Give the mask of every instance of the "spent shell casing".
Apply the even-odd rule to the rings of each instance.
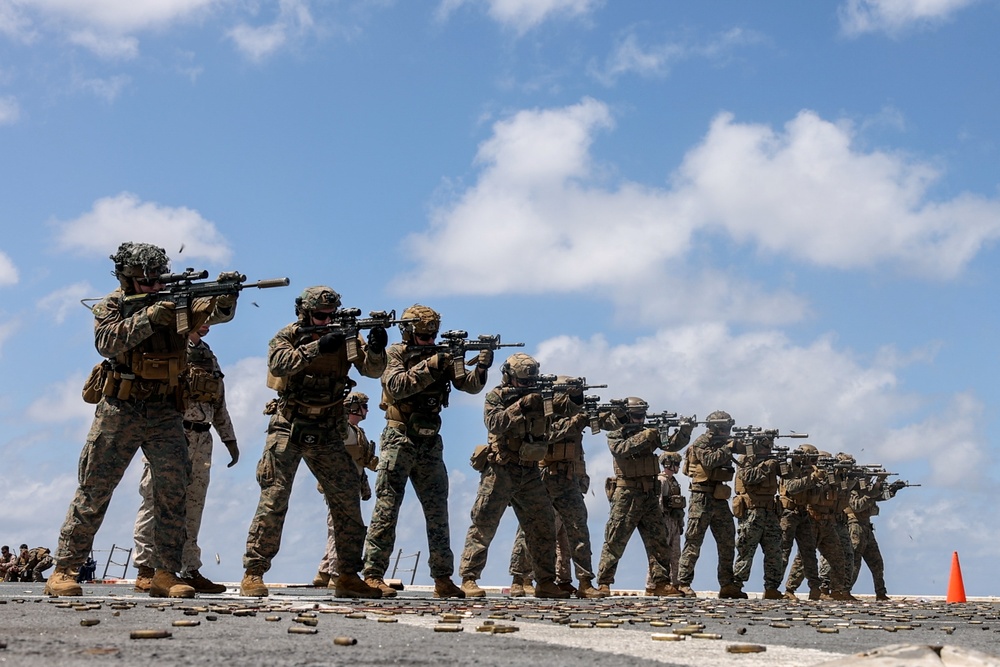
[[[697,632],[690,635],[694,639],[704,639],[717,640],[722,638],[722,635],[717,633],[711,633]]]
[[[281,617],[276,615],[268,615],[270,616],[266,616],[264,620],[270,622],[276,622],[281,620]]]
[[[818,627],[816,631],[820,633],[835,634],[839,633],[839,628],[835,627]]]
[[[361,612],[352,612],[345,615],[344,614],[344,618],[351,619],[366,619],[367,617],[365,613]]]
[[[399,620],[393,617],[379,617],[376,622],[383,623],[397,623],[398,621]]]
[[[81,619],[80,624],[81,626],[86,627],[94,626],[99,624],[101,620],[97,619],[89,618],[91,619]]]
[[[200,621],[196,620],[188,619],[180,619],[172,622],[172,626],[177,627],[195,627],[200,625]]]
[[[164,630],[135,630],[130,632],[130,639],[155,639],[168,638],[172,636],[171,632]]]
[[[318,619],[310,617],[297,616],[299,617],[292,618],[293,622],[308,626],[314,627],[318,625]]]
[[[317,634],[319,629],[312,627],[308,627],[300,625],[293,625],[288,628],[288,633],[293,634]]]
[[[726,647],[726,651],[729,653],[735,653],[739,654],[748,653],[758,653],[766,651],[766,647],[761,645],[753,644],[731,644]]]
[[[335,645],[346,646],[352,646],[357,644],[357,640],[355,638],[346,636],[336,636],[333,641]]]
[[[686,636],[673,633],[653,633],[650,638],[654,641],[683,641]]]
[[[463,632],[464,628],[460,625],[456,624],[438,624],[433,627],[433,632]]]

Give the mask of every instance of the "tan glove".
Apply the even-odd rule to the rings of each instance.
[[[146,308],[146,313],[148,318],[151,323],[158,326],[167,326],[173,323],[175,318],[175,304],[171,301],[160,301]]]
[[[221,310],[229,312],[235,305],[238,297],[238,294],[226,294],[215,297],[215,306]]]

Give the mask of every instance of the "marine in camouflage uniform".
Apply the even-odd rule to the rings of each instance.
[[[345,446],[356,466],[359,478],[360,499],[365,502],[371,498],[372,492],[366,470],[376,470],[379,458],[375,455],[375,445],[370,441],[360,423],[368,416],[368,396],[362,392],[351,392],[345,400],[349,428],[345,442]],[[336,533],[332,515],[328,507],[327,516],[327,537],[326,548],[319,564],[317,574],[313,581],[314,586],[328,586],[340,576],[336,569],[337,560]],[[317,488],[322,493],[322,487]]]
[[[658,477],[661,487],[659,503],[663,516],[669,550],[668,560],[671,585],[676,588],[680,585],[679,578],[679,559],[681,551],[681,539],[684,529],[685,508],[688,500],[682,494],[681,488],[676,476],[679,472],[682,458],[678,452],[664,452],[659,457],[659,462],[662,469]],[[650,568],[648,572],[645,586],[647,594],[651,594],[654,588]]]
[[[737,555],[734,567],[734,583],[741,589],[749,578],[754,556],[759,544],[764,556],[764,599],[781,599],[780,586],[784,571],[784,564],[781,547],[782,535],[778,510],[779,506],[776,495],[779,487],[779,462],[771,453],[773,438],[753,438],[746,453],[740,456],[736,470],[735,495],[732,503],[734,515],[738,521],[736,549]]]
[[[502,384],[487,393],[484,409],[484,420],[488,433],[488,443],[476,500],[471,511],[472,523],[467,533],[460,565],[462,588],[467,597],[485,597],[485,591],[476,583],[486,565],[489,548],[506,508],[512,506],[525,535],[537,582],[534,596],[546,598],[566,598],[570,595],[555,584],[555,540],[554,511],[537,465],[547,452],[547,436],[555,418],[577,414],[581,410],[563,394],[556,395],[551,404],[552,412],[548,415],[542,395],[535,388],[539,370],[538,362],[528,355],[519,353],[509,357],[502,367]]]
[[[542,479],[555,511],[557,538],[556,561],[556,583],[562,589],[581,598],[598,598],[607,596],[592,585],[594,576],[587,510],[584,495],[589,488],[583,444],[584,431],[591,421],[587,414],[579,414],[554,420],[548,438],[548,452],[539,463]],[[523,531],[519,525],[511,555],[510,572],[513,578],[511,595],[524,594],[524,584],[534,578]],[[565,393],[576,406],[583,406],[583,379],[560,376],[555,380],[558,385],[569,388]],[[571,559],[575,566],[579,587],[573,587],[569,563]]]
[[[779,500],[782,510],[780,525],[782,532],[782,556],[784,565],[789,571],[784,599],[797,599],[795,592],[804,578],[810,587],[809,600],[820,600],[822,593],[818,569],[815,524],[807,509],[809,498],[825,475],[815,467],[819,452],[813,445],[803,444],[793,451],[786,470],[782,470],[782,477],[779,489]],[[790,560],[792,546],[797,546],[797,554],[794,561]]]
[[[370,329],[367,344],[360,338],[348,342],[342,330],[304,332],[302,327],[327,325],[342,303],[339,294],[327,286],[308,287],[295,302],[298,320],[281,329],[270,341],[268,355],[268,386],[279,394],[264,409],[271,415],[263,454],[256,471],[262,494],[250,526],[243,563],[246,570],[241,585],[241,595],[260,598],[269,594],[262,577],[277,554],[295,474],[303,458],[320,484],[333,520],[338,539],[338,579],[333,583],[337,597],[380,597],[380,592],[360,579],[365,526],[361,515],[359,482],[356,466],[345,446],[348,425],[343,402],[355,382],[347,376],[352,366],[366,377],[379,377],[386,365],[387,332],[380,326]],[[356,357],[350,361],[347,350],[356,348]]]
[[[447,408],[451,387],[469,394],[477,394],[482,390],[494,358],[491,350],[481,350],[473,368],[466,369],[464,358],[441,350],[434,342],[440,326],[440,314],[426,306],[415,304],[402,313],[403,322],[400,326],[403,341],[389,348],[387,367],[382,376],[382,407],[385,411],[386,426],[382,433],[375,491],[376,500],[365,544],[365,577],[367,582],[381,590],[384,597],[394,597],[397,593],[383,580],[395,545],[397,523],[407,484],[411,483],[424,513],[429,553],[428,563],[435,586],[434,597],[464,597],[462,590],[452,582],[454,556],[451,547],[448,505],[449,484],[447,468],[443,459],[443,440],[440,435],[442,409]]]
[[[845,511],[848,517],[848,525],[855,558],[850,582],[852,587],[856,582],[860,572],[862,561],[869,567],[872,577],[877,601],[889,601],[884,576],[884,563],[870,518],[879,514],[879,507],[877,503],[893,498],[899,487],[898,483],[886,484],[884,475],[875,476],[873,480],[863,479],[859,485],[852,489],[848,507]]]
[[[841,539],[836,527],[838,514],[843,514],[846,504],[845,496],[840,491],[841,487],[848,482],[846,474],[838,469],[827,470],[817,467],[812,475],[816,482],[816,486],[808,492],[806,511],[813,521],[815,529],[816,548],[829,563],[830,594],[824,594],[820,588],[820,595],[816,597],[814,585],[810,583],[810,599],[830,599],[843,601],[856,600],[850,595],[845,567],[845,556]],[[803,564],[797,567],[793,561],[786,583],[787,590],[794,591],[808,575]],[[798,558],[804,553],[800,550]],[[821,459],[830,457],[821,455]]]
[[[606,487],[611,505],[607,522],[598,575],[599,590],[609,595],[618,565],[631,536],[638,529],[645,548],[650,569],[649,576],[651,586],[647,594],[655,596],[680,596],[681,592],[671,584],[669,569],[670,550],[659,500],[661,493],[658,477],[660,470],[656,449],[678,450],[686,446],[690,439],[692,425],[686,422],[672,434],[665,443],[658,428],[645,427],[648,404],[642,398],[630,397],[626,399],[627,422],[607,434],[608,445],[613,457],[615,477],[607,480]]]
[[[187,368],[183,384],[187,406],[183,420],[191,471],[186,493],[186,528],[187,534],[182,557],[181,577],[199,593],[224,593],[226,585],[213,583],[199,572],[202,566],[201,551],[198,541],[209,483],[212,461],[213,439],[209,428],[214,426],[230,455],[230,468],[239,460],[239,450],[233,424],[226,405],[222,371],[214,353],[203,339],[210,329],[207,324],[190,333],[187,348]],[[139,570],[135,585],[136,591],[149,591],[154,573],[152,559],[155,516],[152,493],[152,475],[148,461],[143,456],[143,469],[139,489],[142,500],[135,522],[133,562]]]
[[[679,590],[687,596],[696,597],[691,587],[697,562],[706,533],[710,529],[715,540],[718,554],[717,574],[720,587],[719,598],[735,598],[746,597],[734,583],[735,531],[734,520],[728,499],[732,489],[725,483],[734,477],[731,431],[734,422],[729,414],[723,411],[714,411],[708,415],[708,430],[696,439],[685,452],[683,473],[691,479],[687,526],[684,546],[680,559]]]
[[[152,565],[155,571],[150,590],[150,596],[192,597],[196,591],[175,575],[183,566],[183,548],[187,538],[185,494],[190,474],[183,422],[182,376],[186,363],[187,331],[179,332],[176,323],[186,317],[191,329],[233,319],[236,295],[194,299],[183,314],[170,301],[149,301],[139,295],[161,292],[163,284],[157,279],[168,270],[169,261],[163,248],[143,243],[123,243],[111,258],[121,286],[93,307],[96,349],[106,360],[94,368],[84,388],[84,400],[96,403],[95,418],[80,457],[79,485],[62,527],[56,555],[57,567],[45,586],[47,595],[82,595],[82,589],[76,581],[77,571],[89,556],[112,495],[137,450],[141,448],[151,468],[151,489],[155,513]]]

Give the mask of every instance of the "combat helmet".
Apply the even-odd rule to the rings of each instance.
[[[114,262],[114,270],[113,274],[119,281],[123,289],[127,292],[133,291],[131,278],[146,279],[159,276],[169,271],[169,260],[163,248],[148,243],[122,242],[115,254],[108,257]]]
[[[515,353],[508,358],[501,367],[502,383],[506,385],[513,385],[516,378],[523,384],[530,386],[536,382],[539,374],[539,362],[532,357],[524,353]]]
[[[662,467],[666,467],[668,465],[675,466],[679,466],[681,462],[681,455],[677,452],[664,452],[659,457],[659,462]]]
[[[803,457],[816,457],[820,454],[818,450],[815,446],[805,443],[796,448],[793,453],[798,456]]]
[[[841,463],[855,464],[856,460],[854,456],[849,453],[839,452],[836,456],[837,461]]]
[[[353,391],[348,394],[344,401],[344,404],[347,414],[363,414],[362,407],[367,408],[369,402],[369,398],[365,393],[358,391]]]
[[[316,310],[326,308],[338,309],[341,305],[341,298],[339,294],[331,288],[326,286],[314,286],[305,288],[295,302],[295,312],[300,321],[304,320],[306,315],[310,312]]]
[[[413,333],[436,336],[440,327],[440,315],[435,310],[420,304],[414,304],[402,312],[401,320],[416,318],[414,322],[401,322],[399,326],[404,343],[413,344]]]
[[[708,424],[708,428],[714,431],[729,431],[735,423],[732,417],[728,412],[721,410],[715,410],[707,416],[706,421]],[[721,425],[724,423],[728,425],[725,426]]]
[[[649,404],[644,399],[633,396],[625,398],[625,408],[628,414],[629,420],[633,423],[640,423],[645,421],[646,414],[649,408]]]

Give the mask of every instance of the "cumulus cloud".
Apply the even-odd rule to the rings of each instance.
[[[0,249],[0,288],[16,284],[19,280],[19,276],[17,268],[8,255]]]
[[[853,452],[861,462],[930,467],[931,482],[947,488],[968,488],[982,482],[989,446],[980,428],[982,406],[973,396],[957,395],[940,403],[902,390],[900,375],[909,366],[930,361],[933,352],[921,349],[905,355],[891,348],[866,361],[850,351],[838,348],[834,336],[824,336],[800,345],[774,329],[737,334],[722,324],[702,324],[665,329],[629,344],[611,345],[601,335],[587,340],[566,336],[549,339],[539,346],[537,354],[543,372],[560,373],[569,368],[593,382],[610,384],[606,398],[636,395],[646,399],[653,411],[669,410],[702,417],[719,408],[732,414],[738,425],[751,425],[810,433],[810,442],[830,452]],[[894,423],[907,424],[897,429],[886,425]]]
[[[763,42],[763,37],[755,32],[740,28],[733,28],[703,43],[691,43],[682,41],[643,45],[635,32],[628,32],[621,38],[602,66],[591,65],[591,74],[605,85],[611,85],[622,75],[632,73],[645,77],[658,78],[667,76],[676,64],[694,58],[703,58],[715,61],[727,59],[738,48]]]
[[[30,420],[42,424],[51,424],[61,422],[76,422],[79,426],[79,437],[81,445],[90,422],[94,415],[94,406],[84,402],[81,397],[81,392],[86,378],[78,373],[50,386],[34,401],[28,407],[24,415]]]
[[[71,221],[56,223],[56,241],[60,250],[86,256],[107,255],[114,252],[123,239],[156,244],[166,249],[168,255],[176,262],[180,259],[181,247],[185,258],[206,260],[216,263],[225,263],[231,256],[231,249],[214,224],[201,216],[197,211],[184,207],[169,207],[150,202],[142,202],[136,195],[125,192],[118,195],[97,200],[90,211]]]
[[[697,260],[693,237],[722,234],[734,243],[756,249],[763,258],[791,258],[805,265],[842,270],[888,266],[934,279],[953,279],[982,248],[1000,236],[1000,201],[968,193],[943,201],[930,200],[929,189],[941,176],[932,166],[901,154],[857,148],[851,124],[830,122],[809,111],[802,111],[779,131],[764,125],[739,123],[727,112],[713,120],[704,139],[690,150],[666,186],[658,187],[624,180],[610,184],[605,174],[613,170],[595,165],[590,149],[597,133],[615,127],[609,107],[595,99],[587,99],[566,108],[525,110],[495,124],[492,136],[481,144],[474,161],[480,169],[476,182],[432,210],[429,230],[408,236],[403,245],[417,267],[396,281],[396,289],[405,292],[407,284],[419,284],[424,292],[479,294],[567,292],[598,288],[617,294],[650,277],[677,276],[687,262]],[[471,252],[489,237],[490,252]]]
[[[258,62],[265,60],[286,45],[290,37],[303,35],[313,28],[314,20],[307,3],[302,0],[281,0],[279,4],[279,14],[274,22],[256,27],[245,23],[240,23],[228,31],[227,35],[234,43],[239,51],[251,61]]]
[[[11,96],[0,97],[0,126],[5,125],[14,125],[20,118],[20,106],[16,98]]]
[[[847,0],[837,9],[842,31],[849,36],[855,36],[866,33],[878,31],[895,34],[910,28],[932,26],[945,22],[959,11],[979,1],[978,0]]]
[[[485,5],[490,18],[502,25],[522,34],[538,26],[546,21],[564,17],[575,18],[588,16],[605,3],[601,0],[442,0],[436,13],[440,20],[446,20],[450,14],[463,5],[470,4]]]
[[[227,4],[230,0],[145,0],[138,2],[131,0],[88,0],[84,2],[77,0],[19,0],[18,4],[24,13],[30,12],[46,20],[85,26],[92,26],[119,34],[137,30],[162,28],[181,20],[189,19],[211,8]]]
[[[134,37],[100,33],[90,30],[79,30],[71,33],[68,37],[69,41],[90,51],[99,57],[106,60],[130,60],[136,58],[139,53],[139,41]]]

